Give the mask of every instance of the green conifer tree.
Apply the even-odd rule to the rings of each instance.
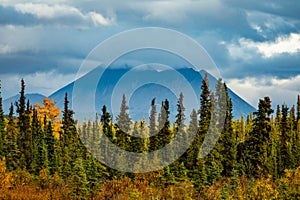
[[[5,140],[6,140],[5,133],[5,127],[4,114],[2,104],[1,86],[1,79],[0,81],[0,157],[1,159],[4,155],[5,157],[4,152],[4,144],[6,143]]]
[[[297,118],[296,117],[297,121],[298,123],[300,119],[300,95],[298,95],[297,101],[297,105],[296,110],[297,108],[297,114],[296,112]]]
[[[226,176],[230,176],[234,175],[236,169],[237,171],[237,161],[236,163],[237,155],[237,137],[234,132],[232,125],[233,121],[232,108],[232,102],[230,98],[229,99],[228,90],[226,85],[224,82],[225,98],[226,99],[219,99],[223,97],[218,97],[218,103],[219,105],[223,104],[223,101],[225,101],[226,105],[225,107],[219,107],[219,109],[223,109],[227,112],[222,112],[224,111],[220,110],[219,113],[225,113],[225,116],[222,116],[224,121],[223,128],[218,130],[221,130],[221,136],[219,141],[221,146],[220,151],[222,157],[222,161],[223,169],[222,175]]]
[[[11,104],[9,111],[7,128],[6,129],[6,142],[4,145],[4,153],[5,151],[7,170],[9,171],[13,171],[20,168],[20,152],[18,148],[17,140],[18,136],[17,134],[17,130],[14,119],[14,111],[13,104]]]
[[[156,116],[157,110],[156,112],[155,98],[153,98],[151,102],[151,109],[149,119],[149,132],[151,137],[150,144],[150,151],[153,151],[158,149],[159,142],[159,138],[157,137],[152,137],[157,134],[156,123]]]
[[[88,190],[87,186],[88,186],[87,176],[85,171],[83,162],[82,158],[76,158],[73,164],[74,167],[73,168],[70,182],[69,187],[70,190],[69,195],[78,199],[85,199],[87,198]]]
[[[54,136],[53,134],[53,130],[51,121],[48,121],[47,127],[45,129],[45,135],[44,139],[47,147],[47,152],[49,164],[49,170],[50,174],[54,174],[54,173],[59,171],[58,166],[59,168],[59,164],[57,152],[57,140]]]
[[[264,99],[260,99],[258,106],[258,111],[254,113],[256,117],[254,119],[254,125],[253,129],[249,135],[245,142],[245,152],[247,171],[248,176],[253,176],[257,177],[261,174],[265,175],[268,173],[268,169],[266,169],[266,162],[270,152],[268,149],[271,142],[270,137],[271,127],[270,120],[270,116],[273,112],[273,109],[271,107],[271,101],[269,97],[265,97]]]
[[[31,109],[29,103],[29,101],[27,101],[27,108],[26,106],[25,87],[25,83],[23,79],[21,81],[21,88],[19,101],[16,104],[18,116],[18,126],[20,135],[18,136],[20,137],[18,140],[19,144],[18,144],[21,154],[21,164],[25,169],[30,170],[32,161],[33,160],[32,145],[32,136],[30,120]]]

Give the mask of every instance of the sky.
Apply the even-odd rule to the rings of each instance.
[[[54,0],[50,1],[42,0],[0,0],[0,78],[2,82],[2,97],[5,99],[18,93],[21,78],[25,79],[27,93],[39,93],[48,95],[74,80],[81,63],[92,49],[101,42],[115,34],[134,28],[149,27],[160,27],[172,29],[187,35],[194,39],[205,48],[216,64],[223,79],[232,90],[256,108],[259,99],[269,95],[275,105],[285,103],[289,105],[295,104],[297,96],[300,92],[300,0],[281,1],[267,0],[263,1],[217,0],[127,0],[120,1],[114,0]]]

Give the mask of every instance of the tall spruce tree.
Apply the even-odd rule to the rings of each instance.
[[[198,131],[198,124],[197,111],[194,109],[193,109],[191,114],[190,115],[190,120],[189,125],[187,130],[187,134],[188,140],[191,140],[193,135],[196,137],[196,134]],[[195,154],[196,149],[195,146],[191,145],[190,146],[188,150],[187,150],[185,154],[186,154],[186,159],[184,160],[185,166],[189,169],[191,169],[196,165],[197,161],[197,157],[195,156],[196,152]],[[192,144],[196,144],[197,143],[193,140]],[[198,138],[194,138],[196,139]]]
[[[210,123],[209,128],[205,137],[206,142],[202,144],[202,149],[204,153],[208,153],[204,158],[205,169],[207,181],[209,184],[213,184],[221,175],[221,173],[223,169],[222,162],[222,158],[220,154],[221,145],[218,141],[218,136],[219,138],[220,133],[217,127],[219,119],[218,118],[218,109],[217,102],[215,98],[213,93],[210,94],[211,104],[211,119]]]
[[[48,158],[49,166],[49,170],[50,174],[54,174],[55,172],[59,171],[58,166],[59,168],[59,164],[57,152],[57,141],[53,134],[53,130],[51,121],[48,121],[48,123],[45,129],[44,134],[45,134],[44,139],[47,149]]]
[[[12,171],[20,168],[20,153],[17,142],[18,135],[17,134],[17,130],[14,119],[14,108],[12,103],[9,110],[7,129],[6,127],[6,142],[4,145],[4,153],[5,151],[7,169],[8,171]]]
[[[201,91],[202,90],[200,97],[200,108],[198,112],[200,116],[199,123],[199,130],[197,135],[198,135],[199,140],[197,144],[197,145],[200,150],[200,147],[207,132],[208,131],[211,119],[212,107],[211,98],[210,94],[211,95],[209,88],[209,83],[207,74],[205,74],[205,76],[202,81]]]
[[[127,112],[129,108],[127,105],[126,101],[126,97],[125,94],[123,94],[122,101],[120,109],[120,113],[119,114],[116,118],[117,125],[120,129],[126,133],[131,129],[131,125],[132,125],[131,119],[128,113]]]
[[[260,99],[258,106],[258,111],[253,113],[255,114],[254,122],[254,126],[248,137],[245,142],[245,151],[247,171],[248,176],[252,176],[257,177],[261,174],[265,175],[268,173],[268,169],[266,169],[266,163],[269,152],[268,147],[269,149],[271,127],[270,120],[270,116],[273,112],[273,109],[271,107],[271,101],[269,97],[265,97],[264,99]]]
[[[288,113],[289,109],[286,105],[282,105],[282,117],[280,125],[281,134],[280,135],[280,154],[279,169],[279,173],[282,174],[284,173],[284,169],[286,169],[290,167],[291,165],[291,154],[289,146],[290,146],[290,141],[291,137],[290,133],[291,125],[292,124],[288,123]]]
[[[183,103],[184,97],[184,96],[182,92],[181,92],[178,99],[177,104],[177,112],[175,122],[175,129],[172,131],[175,131],[175,135],[179,138],[177,146],[180,148],[178,149],[184,149],[187,147],[188,143],[188,136],[185,130],[185,123],[184,125],[185,119],[185,112],[184,114],[185,108]],[[178,161],[179,163],[183,163],[185,164],[187,160],[187,153],[185,152],[180,158]]]
[[[21,88],[19,101],[16,104],[18,116],[18,122],[17,122],[20,135],[18,136],[20,137],[18,140],[19,144],[18,144],[21,154],[21,163],[24,168],[28,170],[30,170],[33,157],[32,152],[32,135],[30,121],[30,115],[31,111],[30,108],[29,101],[27,101],[27,108],[26,106],[25,87],[25,83],[23,79],[21,81]]]
[[[153,151],[158,149],[159,143],[159,138],[154,136],[157,134],[156,123],[156,116],[157,112],[156,109],[155,98],[153,98],[151,102],[151,109],[149,119],[149,132],[151,137],[150,140],[150,151]]]
[[[62,131],[60,135],[61,140],[60,141],[60,146],[62,153],[61,152],[61,157],[60,159],[62,164],[61,171],[64,178],[65,178],[71,175],[72,169],[74,163],[77,158],[82,157],[82,152],[83,148],[80,144],[80,142],[75,125],[75,120],[74,122],[73,116],[74,112],[73,111],[69,109],[69,104],[68,95],[66,92],[64,102],[64,108],[62,122]]]
[[[223,170],[222,174],[225,176],[230,176],[234,175],[234,171],[237,170],[237,161],[236,163],[237,155],[237,137],[234,132],[232,125],[233,120],[232,109],[232,103],[231,99],[228,94],[228,90],[226,85],[224,82],[225,99],[221,99],[223,98],[221,97],[218,98],[218,104],[221,105],[225,102],[227,106],[223,107],[219,106],[219,109],[225,109],[226,113],[224,110],[220,110],[219,113],[225,113],[225,115],[223,119],[224,120],[223,127],[221,132],[221,136],[219,141],[221,144],[221,150]]]
[[[118,146],[124,149],[130,149],[131,147],[129,144],[129,140],[130,136],[129,133],[132,124],[131,119],[128,113],[127,114],[128,107],[126,102],[126,98],[124,94],[123,93],[122,101],[119,114],[116,118],[116,124],[117,130],[116,135]]]
[[[198,158],[202,143],[207,132],[209,127],[211,116],[211,103],[209,87],[208,78],[206,73],[202,81],[201,89],[202,91],[200,97],[200,109],[198,110],[198,114],[200,114],[200,118],[198,124],[198,129],[195,136],[193,141],[187,153],[188,153],[188,159],[189,157],[188,164],[188,169],[193,170],[199,163],[203,163],[202,161],[198,162],[199,158]],[[194,116],[192,119],[195,118]]]
[[[106,106],[104,105],[102,108],[102,113],[101,118],[100,120],[103,132],[100,143],[100,156],[106,160],[106,159],[110,159],[110,162],[113,163],[118,162],[115,160],[113,160],[114,156],[111,156],[111,150],[109,147],[108,143],[111,142],[116,142],[115,134],[113,131],[112,122],[112,118],[110,114],[107,110]],[[115,176],[116,172],[114,169],[109,168],[107,169],[108,173],[108,175],[111,179],[112,178]]]

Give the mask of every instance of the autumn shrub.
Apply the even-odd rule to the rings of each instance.
[[[13,172],[13,178],[12,185],[15,187],[21,187],[26,185],[30,185],[33,181],[34,180],[34,176],[30,174],[27,170],[21,169],[19,169]]]
[[[279,180],[279,184],[280,198],[283,199],[300,199],[300,166],[296,169],[286,169],[285,172],[285,177],[284,177]]]

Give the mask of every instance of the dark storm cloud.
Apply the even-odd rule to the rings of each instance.
[[[0,74],[3,75],[7,74],[8,76],[12,74],[32,74],[40,72],[56,70],[56,71],[61,72],[65,74],[77,72],[74,70],[74,66],[71,66],[67,64],[66,63],[62,64],[63,62],[57,60],[57,57],[41,57],[37,57],[36,55],[20,54],[13,54],[11,55],[0,55]]]

